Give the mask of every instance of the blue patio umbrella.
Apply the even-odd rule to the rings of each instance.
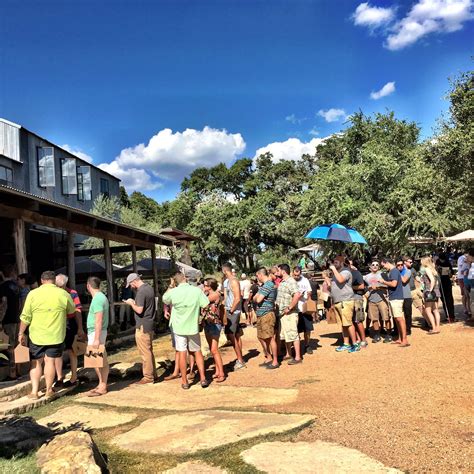
[[[361,234],[353,228],[344,226],[339,224],[323,224],[312,229],[305,237],[314,239],[338,241],[350,243],[368,244]]]

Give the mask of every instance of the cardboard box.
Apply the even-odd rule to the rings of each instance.
[[[84,355],[86,353],[87,347],[87,342],[82,341],[78,340],[78,336],[76,335],[72,346],[72,350],[76,356]]]
[[[16,364],[18,364],[25,363],[30,361],[30,357],[29,348],[20,344],[18,344],[15,349],[14,352],[14,360]]]
[[[308,313],[310,313],[317,312],[318,308],[317,307],[317,301],[315,301],[311,299],[310,299],[306,301],[306,302],[303,306],[303,312]]]
[[[84,368],[104,368],[104,360],[106,357],[105,345],[100,345],[97,351],[91,346],[87,346],[86,352],[84,356]]]

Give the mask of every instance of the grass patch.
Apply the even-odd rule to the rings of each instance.
[[[36,465],[36,461],[35,454],[30,454],[23,456],[15,456],[9,459],[4,458],[0,458],[0,474],[36,474],[40,472],[40,471]]]

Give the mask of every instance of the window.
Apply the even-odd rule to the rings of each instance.
[[[0,183],[3,184],[10,186],[13,184],[13,176],[12,169],[4,166],[0,165]]]
[[[91,177],[91,170],[90,166],[78,166],[77,169],[77,190],[78,200],[83,201],[88,201],[92,200]]]
[[[109,197],[109,183],[108,179],[102,178],[100,178],[100,193],[104,195],[105,197]]]
[[[77,187],[76,164],[76,160],[73,158],[63,158],[61,161],[62,192],[65,195],[72,195],[77,194]]]
[[[50,187],[55,186],[55,179],[54,156],[54,151],[52,147],[44,147],[42,148],[38,148],[38,178],[39,186],[44,187]]]
[[[4,120],[0,120],[0,155],[7,157],[16,161],[20,161],[20,136],[19,134],[20,126]]]

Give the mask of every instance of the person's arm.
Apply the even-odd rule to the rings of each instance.
[[[405,275],[406,276],[401,276],[402,281],[403,285],[407,284],[410,279],[411,276],[411,272],[409,272],[407,271]]]
[[[135,301],[131,298],[130,298],[125,301],[126,305],[127,304],[131,307],[136,314],[141,315],[143,311],[144,307],[145,306],[138,306]]]
[[[333,264],[332,266],[331,264],[330,269],[333,273],[334,276],[338,283],[342,284],[346,283],[347,279],[347,278],[342,275],[336,268]]]
[[[436,281],[431,269],[430,268],[426,268],[426,274],[428,277],[430,281],[430,292],[433,291],[433,290],[435,286],[435,281]]]
[[[299,300],[301,296],[301,291],[300,293],[299,291],[294,293],[291,301],[289,306],[283,310],[284,314],[287,314],[294,310],[297,306]]]
[[[263,286],[259,288],[259,290],[254,297],[253,300],[255,302],[258,304],[262,303],[271,290],[263,285]]]
[[[94,341],[93,342],[92,346],[94,349],[98,349],[100,344],[100,336],[102,331],[103,311],[101,311],[95,313]]]
[[[210,301],[208,297],[201,291],[199,297],[199,304],[202,309],[210,304]]]
[[[18,342],[22,345],[26,345],[26,337],[24,333],[28,327],[31,323],[32,319],[31,302],[31,292],[27,296],[20,318],[20,327],[18,337]]]
[[[241,294],[239,282],[235,279],[234,278],[231,282],[231,286],[230,290],[232,291],[234,297],[232,307],[230,308],[230,312],[231,314],[236,311],[237,308],[240,303]]]

